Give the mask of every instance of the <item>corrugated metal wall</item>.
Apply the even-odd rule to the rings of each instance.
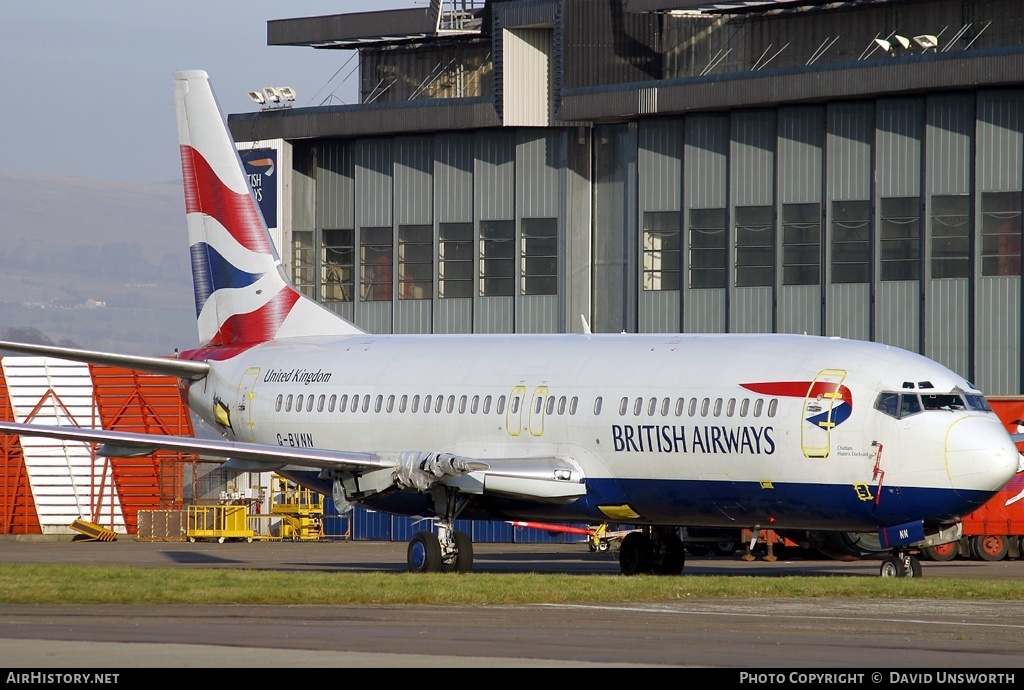
[[[874,104],[870,102],[830,104],[827,109],[826,127],[825,176],[826,201],[825,206],[826,249],[825,316],[824,334],[855,339],[867,340],[871,338],[871,318],[872,312],[870,274],[861,282],[836,282],[832,279],[833,241],[836,204],[843,202],[867,202],[866,218],[869,222],[865,232],[870,233],[870,213],[873,185]],[[845,217],[837,221],[844,225],[840,229],[846,231],[856,230],[856,223],[851,223]]]
[[[1021,388],[1021,271],[988,276],[982,272],[981,198],[985,193],[1021,192],[1024,160],[1024,89],[936,95],[642,119],[634,122],[583,127],[496,130],[325,143],[318,152],[316,226],[390,227],[396,240],[403,224],[431,225],[436,252],[440,223],[474,223],[473,297],[440,298],[435,279],[433,300],[355,301],[356,322],[374,332],[544,332],[582,329],[581,312],[595,332],[634,330],[646,332],[804,332],[875,340],[924,353],[979,381],[990,393],[1013,394]],[[554,218],[558,228],[558,294],[523,294],[523,221]],[[675,214],[680,225],[678,286],[644,290],[643,274],[645,214]],[[513,222],[516,233],[514,294],[480,295],[480,226],[489,221]],[[786,280],[785,212],[794,204],[821,217],[819,282]],[[737,269],[738,225],[749,210],[770,210],[771,254],[770,279],[741,280]],[[724,282],[692,282],[694,215],[709,211],[722,219],[727,237]],[[969,196],[971,275],[939,275],[943,250],[942,203],[962,203]],[[864,256],[863,269],[842,275],[850,223],[869,233],[867,243],[853,250]],[[892,273],[892,231],[903,222],[910,231],[907,271]],[[896,219],[884,215],[894,199],[903,204]]]
[[[729,204],[728,191],[729,157],[729,119],[727,115],[699,115],[686,117],[683,186],[684,190],[683,207],[683,255],[688,263],[691,250],[691,223],[693,209],[727,209]],[[685,332],[726,332],[728,328],[727,314],[728,300],[728,287],[690,289],[688,276],[683,279],[683,320]],[[728,248],[730,233],[726,229],[726,245]]]
[[[969,340],[970,323],[973,319],[973,307],[970,296],[971,275],[960,277],[940,277],[933,274],[931,257],[942,251],[943,236],[948,232],[947,221],[935,216],[942,211],[934,205],[935,195],[968,197],[963,201],[969,207],[973,184],[972,140],[975,127],[974,98],[971,94],[934,96],[927,99],[925,142],[925,200],[926,236],[923,271],[925,278],[924,354],[959,372],[970,372],[972,355]]]
[[[640,243],[638,248],[642,263],[644,222],[645,213],[668,212],[680,213],[682,189],[683,131],[682,120],[678,118],[641,120],[638,132],[639,149],[637,169],[638,177]],[[681,320],[681,293],[679,289],[645,290],[642,279],[638,288],[638,332],[676,332],[680,330]],[[682,253],[680,259],[676,269],[682,269]]]
[[[975,295],[976,317],[972,325],[975,333],[976,367],[973,381],[988,393],[1016,393],[1024,390],[1024,374],[1021,367],[1021,317],[1022,311],[1020,275],[984,276],[981,271],[980,252],[981,240],[976,233],[974,270],[978,281]],[[975,149],[978,162],[975,166],[976,199],[986,192],[1015,192],[1020,196],[1022,188],[1022,160],[1024,156],[1024,90],[979,91],[977,101],[977,140]]]
[[[735,229],[739,219],[735,210],[740,207],[774,207],[775,154],[777,135],[777,115],[775,111],[737,111],[732,117],[730,156],[730,201],[732,225]],[[735,279],[730,281],[729,332],[772,333],[774,325],[774,288],[770,286],[741,286]],[[770,232],[773,246],[778,247],[778,226],[773,222]],[[738,237],[733,235],[731,256],[735,257]]]
[[[434,186],[434,207],[437,223],[474,223],[474,137],[454,134],[446,134],[435,137]],[[446,297],[436,301],[433,310],[433,333],[470,333],[473,329],[473,297]],[[474,261],[474,287],[476,283],[476,265]],[[474,246],[478,245],[478,238],[474,237]]]
[[[875,157],[876,199],[921,197],[921,160],[924,108],[923,99],[890,99],[878,100]],[[912,351],[918,351],[920,343],[921,280],[881,280],[881,260],[876,252],[875,263],[875,330],[872,339]],[[881,203],[876,208],[874,246],[881,248]]]
[[[780,211],[775,218],[779,229],[776,266],[784,266],[784,245],[787,240],[782,222],[785,217],[785,206],[789,204],[819,204],[819,218],[823,183],[822,168],[824,129],[824,110],[819,107],[791,107],[780,109],[778,117],[778,168],[777,179]],[[778,308],[776,331],[783,333],[804,333],[818,335],[822,334],[822,307],[821,284],[787,284],[780,276],[778,280]],[[819,226],[818,239],[824,238],[824,234]]]

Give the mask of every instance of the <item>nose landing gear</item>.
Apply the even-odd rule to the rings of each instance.
[[[908,551],[900,549],[894,549],[892,555],[883,559],[880,569],[880,577],[908,578],[918,578],[922,577],[922,570],[920,560]]]

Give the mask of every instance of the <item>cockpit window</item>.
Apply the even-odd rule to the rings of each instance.
[[[965,394],[964,398],[969,409],[977,411],[992,411],[992,409],[983,395],[977,395]]]
[[[976,411],[992,411],[983,395],[951,393],[945,394],[926,394],[896,393],[882,392],[875,402],[875,408],[884,414],[900,419],[916,414],[922,411],[941,410],[951,411],[968,409]]]
[[[921,411],[921,404],[919,398],[915,395],[903,394],[901,397],[900,418],[904,418],[917,413]]]
[[[899,417],[899,394],[891,393],[881,393],[875,403],[875,408],[885,414],[897,418]]]
[[[950,394],[928,394],[920,396],[925,410],[961,410],[966,408],[962,398],[958,395]]]
[[[921,404],[917,394],[881,393],[877,399],[874,407],[881,412],[894,418],[899,419],[915,414],[921,411]]]

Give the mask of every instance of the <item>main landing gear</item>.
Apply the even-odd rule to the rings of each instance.
[[[435,507],[444,509],[437,512],[443,516],[437,519],[437,535],[429,531],[418,531],[409,542],[407,550],[407,562],[409,571],[421,573],[432,572],[449,572],[466,573],[472,571],[473,561],[473,544],[468,534],[454,529],[453,525],[456,517],[466,505],[465,501],[459,501],[457,492],[446,488],[442,488],[434,491]]]
[[[473,546],[470,537],[464,532],[439,527],[439,535],[426,531],[418,531],[409,542],[407,553],[407,564],[410,572],[471,572],[473,562]]]
[[[685,551],[677,528],[661,526],[653,527],[648,526],[627,534],[622,540],[618,554],[621,574],[626,575],[649,574],[668,575],[680,575],[685,564]]]
[[[922,577],[922,570],[920,561],[917,557],[902,549],[894,549],[893,554],[883,559],[880,569],[880,577],[908,578],[918,578]]]

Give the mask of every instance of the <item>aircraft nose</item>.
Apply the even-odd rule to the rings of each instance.
[[[1018,465],[1018,450],[1007,432],[997,418],[975,416],[962,418],[954,422],[947,431],[945,443],[945,452],[947,473],[955,489],[997,492],[1015,475]]]

